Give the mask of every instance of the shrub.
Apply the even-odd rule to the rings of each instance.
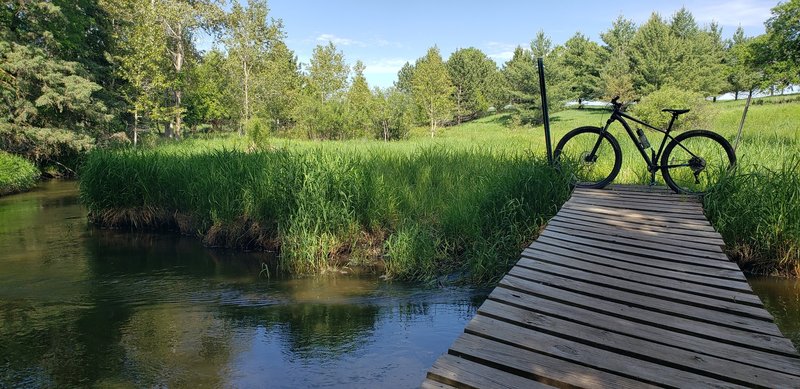
[[[251,144],[257,147],[266,147],[269,143],[270,130],[268,121],[259,117],[253,117],[245,122],[244,126],[246,134]]]
[[[33,187],[40,175],[38,169],[30,162],[23,158],[0,151],[0,195],[25,191]]]
[[[632,108],[631,114],[657,127],[664,128],[668,125],[672,114],[662,112],[662,109],[691,109],[688,113],[681,115],[672,128],[679,130],[684,130],[709,127],[713,118],[714,111],[709,102],[699,93],[687,91],[671,86],[666,86],[646,96]]]

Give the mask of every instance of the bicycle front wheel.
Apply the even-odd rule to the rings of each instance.
[[[662,174],[665,181],[675,192],[689,194],[703,194],[717,184],[722,176],[732,169],[736,162],[736,156],[729,142],[721,136],[713,132],[705,130],[692,130],[679,135],[667,145],[662,156],[661,165]]]
[[[554,161],[559,168],[570,176],[573,185],[577,187],[592,188],[602,188],[612,182],[620,170],[622,161],[622,154],[617,140],[610,134],[597,127],[586,126],[574,129],[565,135],[559,142],[554,152]]]

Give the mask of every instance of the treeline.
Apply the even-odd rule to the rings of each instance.
[[[750,38],[739,28],[730,40],[723,39],[719,25],[699,26],[690,12],[683,8],[667,19],[655,14],[641,26],[620,16],[596,43],[578,32],[562,45],[555,46],[541,30],[527,47],[517,47],[511,60],[499,65],[477,48],[458,49],[445,60],[435,46],[419,59],[402,67],[393,88],[370,88],[364,76],[365,65],[358,60],[351,69],[342,52],[331,43],[317,46],[308,64],[301,64],[286,43],[282,20],[271,18],[266,0],[232,1],[230,5],[211,0],[19,0],[0,7],[0,95],[3,99],[0,138],[2,148],[41,163],[63,164],[98,143],[137,141],[141,132],[179,139],[188,131],[225,130],[248,134],[256,144],[272,134],[322,139],[373,137],[387,140],[403,138],[414,125],[426,125],[432,137],[441,126],[460,123],[495,110],[511,110],[515,125],[534,124],[540,121],[536,57],[545,57],[551,110],[562,107],[564,102],[606,99],[616,94],[634,101],[666,86],[713,97],[719,93],[777,89],[799,82],[800,45],[797,35],[800,0],[778,4],[766,24],[766,34]],[[214,37],[214,48],[202,53],[195,44],[199,34]]]

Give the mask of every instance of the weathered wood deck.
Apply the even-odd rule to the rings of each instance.
[[[464,387],[476,388],[597,387],[800,387],[800,359],[793,345],[784,338],[735,263],[730,262],[721,249],[723,241],[708,222],[697,200],[673,194],[662,188],[616,186],[609,190],[577,190],[534,243],[524,250],[518,263],[500,282],[447,353],[436,361],[421,386],[431,388]]]

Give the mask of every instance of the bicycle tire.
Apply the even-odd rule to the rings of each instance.
[[[677,193],[699,195],[705,194],[718,183],[721,176],[731,170],[736,165],[736,156],[731,145],[725,138],[718,134],[707,130],[691,130],[678,135],[665,147],[661,161],[661,169],[664,180],[671,189]]]
[[[572,185],[576,187],[589,188],[603,188],[613,181],[619,172],[622,164],[622,153],[618,142],[612,135],[598,127],[586,126],[571,130],[558,143],[554,152],[554,163],[563,171],[567,171],[571,176]],[[599,139],[600,143],[595,158],[590,158],[591,151]],[[613,157],[613,163],[609,159]]]

